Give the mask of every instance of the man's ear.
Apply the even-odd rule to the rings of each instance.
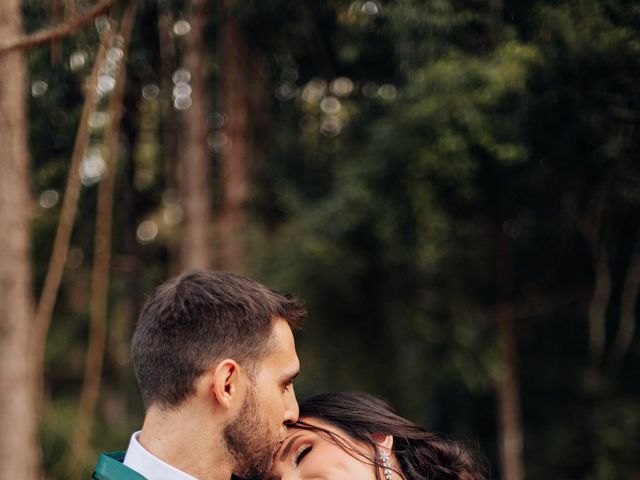
[[[386,450],[388,454],[392,451],[393,443],[393,437],[394,436],[380,433],[376,433],[372,435],[372,439],[379,449]]]
[[[240,368],[238,364],[235,360],[227,358],[218,363],[214,368],[212,374],[210,388],[217,401],[222,407],[227,409],[231,407],[234,399],[239,395],[238,391],[240,376]]]

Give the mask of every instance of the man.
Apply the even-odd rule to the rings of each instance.
[[[156,289],[141,312],[132,341],[132,361],[146,409],[142,430],[133,434],[126,455],[102,454],[92,477],[97,480],[228,480],[232,474],[245,478],[264,475],[269,470],[274,453],[286,435],[286,424],[296,422],[299,409],[292,386],[299,369],[292,331],[300,326],[306,314],[300,303],[292,297],[280,295],[249,279],[228,273],[192,271],[170,280]]]

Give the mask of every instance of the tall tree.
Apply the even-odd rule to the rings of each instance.
[[[30,262],[30,227],[29,156],[27,142],[25,87],[27,83],[27,74],[23,50],[16,50],[0,53],[0,126],[0,239],[0,365],[0,393],[0,427],[3,431],[0,440],[0,478],[17,478],[31,480],[38,478],[39,450],[37,440],[36,383],[29,354],[30,330],[33,320],[32,280]],[[22,34],[22,17],[19,0],[8,0],[0,3],[0,38],[19,38]]]
[[[520,408],[520,392],[518,372],[518,351],[515,318],[512,298],[513,274],[512,254],[509,239],[503,231],[504,217],[502,206],[502,198],[499,194],[495,202],[493,217],[493,243],[495,250],[496,320],[498,341],[499,339],[500,372],[496,387],[498,410],[498,430],[500,434],[500,461],[502,476],[505,480],[522,480],[524,472],[522,449],[522,426]]]
[[[234,9],[236,3],[231,0],[223,0],[224,15],[223,34],[221,45],[222,67],[221,98],[228,121],[226,128],[228,139],[228,146],[222,155],[221,164],[221,174],[222,202],[218,225],[220,237],[220,266],[228,270],[242,271],[245,260],[244,231],[246,216],[245,208],[248,195],[249,115],[249,87],[247,42],[240,22]]]
[[[71,448],[68,465],[70,479],[78,476],[76,468],[79,460],[83,459],[89,449],[89,441],[99,396],[107,338],[108,308],[112,244],[113,204],[119,152],[119,134],[123,112],[123,101],[125,89],[126,70],[125,66],[135,14],[136,2],[132,0],[122,17],[119,27],[121,44],[111,49],[122,52],[117,71],[114,75],[116,86],[111,96],[107,112],[109,125],[105,132],[104,145],[106,153],[106,170],[98,186],[95,232],[95,246],[91,285],[91,292],[89,308],[90,318],[90,332],[87,350],[83,385],[78,406],[75,431],[70,442]]]
[[[190,23],[190,31],[185,36],[183,55],[183,66],[190,78],[191,97],[190,104],[177,107],[183,108],[182,121],[183,134],[179,146],[180,160],[180,192],[184,213],[181,249],[182,269],[210,268],[212,255],[211,234],[211,210],[210,165],[207,141],[207,117],[209,101],[207,91],[207,82],[204,37],[204,32],[207,16],[207,0],[192,0],[189,19]]]
[[[178,138],[176,113],[172,96],[172,90],[173,86],[172,77],[176,68],[177,56],[175,38],[173,34],[173,27],[175,20],[175,15],[169,0],[158,0],[158,27],[160,67],[160,95],[162,118],[162,137],[164,161],[164,167],[165,189],[174,195],[178,192],[178,174],[177,170],[178,152]],[[181,251],[179,238],[176,234],[168,239],[169,263],[169,272],[178,273],[181,267]]]

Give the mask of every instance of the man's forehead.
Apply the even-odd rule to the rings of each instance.
[[[293,375],[299,370],[299,361],[297,356],[293,334],[287,322],[276,318],[268,341],[269,345],[269,352],[263,360],[263,364],[269,364],[277,366],[281,369],[286,369],[288,374]]]
[[[274,349],[286,352],[292,349],[295,353],[295,342],[292,330],[286,321],[277,317],[273,323],[270,335],[269,341],[272,345]]]

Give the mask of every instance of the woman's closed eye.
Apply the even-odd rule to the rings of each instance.
[[[296,466],[302,461],[307,454],[311,452],[313,445],[311,444],[304,444],[297,448],[294,459],[294,462]]]

